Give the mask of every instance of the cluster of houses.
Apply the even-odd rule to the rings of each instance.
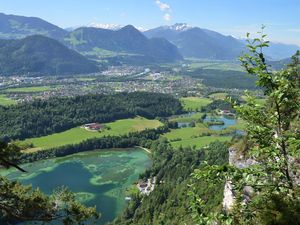
[[[229,110],[219,110],[218,114],[219,112],[219,114],[224,116],[235,117],[235,114],[233,113]]]
[[[152,177],[154,178],[150,178],[146,181],[148,182],[143,181],[139,181],[137,185],[138,188],[141,193],[141,194],[146,195],[148,195],[154,190],[156,181],[156,177]]]
[[[90,131],[99,131],[105,128],[105,126],[101,124],[97,123],[91,123],[83,125],[83,128]]]

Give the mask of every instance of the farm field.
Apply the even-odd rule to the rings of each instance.
[[[177,117],[171,118],[170,121],[176,122],[189,123],[194,121],[198,121],[204,114],[205,113],[195,113],[189,116],[182,115]]]
[[[221,134],[225,134],[237,128],[233,126],[227,129],[218,131],[209,129],[208,127],[201,123],[197,123],[195,127],[189,127],[177,129],[172,129],[170,132],[163,135],[162,136],[166,138],[170,141],[172,146],[176,147],[176,148],[182,145],[184,147],[189,146],[193,146],[202,147],[212,142],[217,140],[222,141],[229,141],[231,138],[231,136],[220,136]],[[210,136],[201,136],[204,134],[210,134]]]
[[[191,146],[190,147],[196,146],[196,148],[201,148],[206,146],[212,142],[217,141],[223,142],[230,141],[232,137],[230,136],[203,136],[205,137],[200,137],[196,138],[183,140],[181,141],[171,142],[171,145],[176,148],[179,148],[180,146],[185,147]]]
[[[54,87],[48,86],[37,86],[35,87],[27,87],[15,88],[11,88],[4,90],[5,92],[12,93],[30,93],[39,92],[48,91],[52,89]]]
[[[215,100],[225,100],[228,95],[228,93],[218,92],[220,93],[214,93],[210,95],[209,96],[210,99]]]
[[[4,95],[0,95],[0,105],[5,106],[16,104],[17,102],[9,98]]]
[[[236,62],[224,61],[217,61],[219,60],[212,61],[208,61],[196,59],[190,58],[190,59],[192,63],[191,63],[189,68],[192,69],[200,69],[198,68],[206,69],[210,69],[227,70],[242,71],[243,69],[240,64]]]
[[[181,98],[180,100],[182,104],[184,109],[188,111],[196,111],[202,109],[200,108],[206,106],[212,102],[212,100],[207,98],[191,97],[184,97],[186,98]]]
[[[141,117],[137,117],[132,119],[125,119],[105,124],[103,124],[111,129],[106,129],[100,132],[96,131],[88,131],[85,129],[80,127],[76,127],[63,132],[37,138],[33,138],[24,140],[21,144],[33,144],[34,148],[26,150],[29,152],[61,146],[71,144],[76,144],[88,139],[106,136],[110,135],[115,136],[126,134],[130,132],[137,131],[141,131],[147,129],[156,128],[162,125],[161,121],[155,120],[149,120]]]

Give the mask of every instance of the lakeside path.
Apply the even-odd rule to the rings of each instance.
[[[134,147],[139,148],[149,153],[150,154],[152,154],[151,150],[140,146],[136,146]]]

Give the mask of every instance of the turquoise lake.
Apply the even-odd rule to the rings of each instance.
[[[206,118],[202,121],[204,122],[221,121],[225,124],[221,125],[213,125],[209,126],[209,129],[214,130],[221,130],[225,129],[230,126],[236,125],[237,122],[236,119],[228,117],[222,116],[218,117],[214,117],[206,116]]]
[[[29,173],[22,173],[12,169],[0,173],[13,180],[18,180],[24,184],[32,184],[33,187],[38,187],[47,194],[51,194],[54,189],[63,186],[68,187],[71,191],[75,192],[79,200],[87,206],[97,206],[97,210],[101,213],[101,219],[96,223],[102,225],[114,219],[126,207],[125,193],[127,188],[137,181],[139,175],[152,165],[149,155],[145,151],[134,149],[124,149],[122,150],[103,150],[80,153],[60,158],[45,160],[23,165],[21,166]]]

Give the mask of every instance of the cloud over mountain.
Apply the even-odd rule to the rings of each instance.
[[[171,13],[172,11],[171,6],[159,0],[155,0],[156,5],[158,6],[160,10],[164,13],[163,19],[168,22],[171,21],[172,18]]]

